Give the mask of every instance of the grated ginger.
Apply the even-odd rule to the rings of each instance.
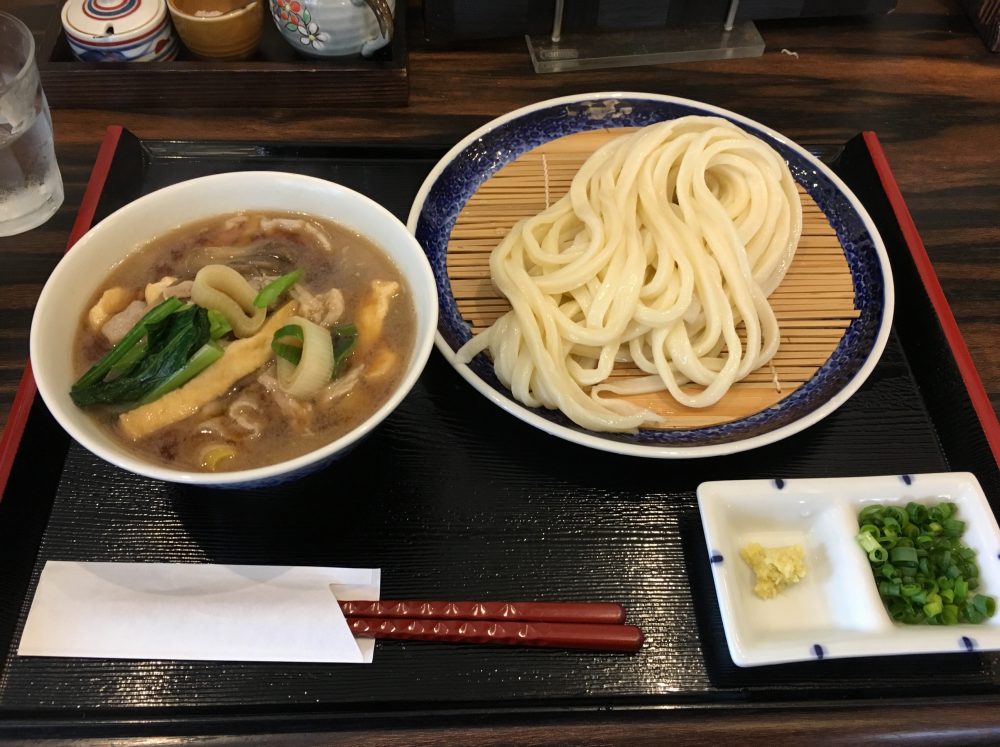
[[[751,543],[740,549],[740,555],[754,572],[756,581],[753,591],[761,599],[771,599],[785,588],[802,580],[806,574],[805,556],[804,549],[801,545],[771,548],[765,548],[757,543]]]

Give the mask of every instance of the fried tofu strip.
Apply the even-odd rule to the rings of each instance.
[[[226,349],[222,357],[203,372],[181,387],[148,404],[139,407],[119,415],[119,427],[124,435],[133,440],[139,440],[197,413],[201,408],[222,396],[236,383],[267,363],[272,354],[271,343],[274,334],[297,310],[297,302],[291,301],[273,314],[255,335],[233,342]]]
[[[384,321],[388,313],[391,301],[400,288],[399,283],[392,281],[374,280],[364,298],[356,317],[355,322],[358,332],[358,338],[356,354],[360,355],[375,345],[381,335]]]
[[[113,287],[106,290],[98,301],[88,312],[88,325],[91,330],[96,333],[114,316],[125,309],[131,302],[137,298],[137,294],[133,291],[122,287]]]

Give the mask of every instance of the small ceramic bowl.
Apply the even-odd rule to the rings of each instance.
[[[51,413],[70,436],[96,455],[124,469],[159,480],[217,487],[258,487],[299,478],[334,461],[364,437],[395,409],[414,385],[429,358],[437,317],[437,294],[427,257],[403,224],[385,208],[364,195],[332,182],[296,174],[273,172],[242,172],[212,175],[172,185],[142,197],[113,213],[85,234],[57,265],[40,294],[33,319],[30,340],[32,368],[39,392]],[[74,405],[68,393],[75,378],[72,353],[77,324],[111,269],[144,243],[179,226],[221,214],[246,210],[297,212],[328,219],[365,236],[389,256],[409,284],[416,316],[415,342],[399,384],[381,407],[349,433],[307,454],[269,466],[231,472],[205,473],[170,467],[147,461],[118,442],[84,411]]]
[[[178,53],[178,45],[168,18],[166,0],[70,0],[62,7],[61,20],[67,41],[74,56],[84,62],[172,61]]]
[[[166,0],[176,30],[185,46],[198,57],[216,60],[242,60],[252,55],[259,45],[263,27],[263,0]]]

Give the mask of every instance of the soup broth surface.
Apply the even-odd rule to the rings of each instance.
[[[144,300],[148,284],[174,277],[168,287],[180,289],[206,264],[223,264],[238,270],[255,289],[297,268],[305,274],[271,309],[295,302],[298,314],[328,328],[356,322],[360,315],[370,319],[376,306],[383,312],[379,334],[367,337],[359,323],[357,344],[328,386],[310,398],[296,399],[283,392],[277,384],[274,356],[260,369],[238,381],[223,396],[206,403],[194,415],[134,441],[124,434],[119,417],[132,406],[93,406],[86,408],[115,438],[147,460],[176,468],[209,471],[243,470],[281,462],[309,452],[348,433],[375,412],[398,386],[412,353],[415,334],[415,315],[411,293],[400,271],[386,255],[369,240],[335,223],[300,214],[247,212],[220,216],[185,225],[144,245],[116,267],[88,305],[90,311],[108,289],[123,288],[131,299]],[[102,329],[95,329],[88,310],[79,324],[74,354],[75,374],[81,375],[113,347]],[[198,376],[213,376],[211,365]]]

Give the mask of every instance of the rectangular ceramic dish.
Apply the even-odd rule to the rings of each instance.
[[[743,480],[707,482],[698,487],[698,502],[724,627],[733,662],[743,666],[816,659],[1000,649],[1000,616],[978,625],[933,626],[896,624],[891,620],[881,600],[868,559],[855,538],[859,531],[858,512],[871,503],[904,507],[911,501],[926,505],[948,501],[958,506],[957,517],[966,523],[963,544],[976,551],[982,593],[996,598],[1000,592],[1000,530],[993,512],[975,476],[969,473],[936,473],[831,479]],[[805,553],[806,577],[769,600],[754,595],[754,574],[739,552],[753,542],[765,547],[803,546]]]

